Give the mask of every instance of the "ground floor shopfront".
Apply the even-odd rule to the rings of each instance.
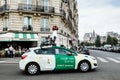
[[[15,32],[7,32],[5,33],[1,33],[0,36],[0,49],[6,48],[10,46],[11,44],[14,48],[18,48],[18,46],[21,46],[21,48],[25,48],[34,47],[38,45],[37,43],[38,41],[38,37],[37,33],[27,33],[23,32],[25,33]]]
[[[5,33],[0,33],[0,57],[10,57],[9,46],[10,48],[11,44],[14,49],[14,56],[16,57],[17,56],[21,56],[24,52],[28,50],[28,48],[33,47],[39,46],[38,45],[38,34],[37,33],[33,33],[19,32],[3,32]]]
[[[31,32],[27,33],[28,32],[3,32],[5,33],[0,33],[0,49],[4,49],[9,47],[11,45],[16,49],[20,48],[19,47],[23,48],[27,48],[27,49],[31,47],[35,47],[40,46],[41,43],[47,40],[48,35],[51,35],[49,34],[35,33]],[[63,45],[68,48],[72,47],[71,46],[71,43],[70,43],[72,40],[74,43],[72,44],[76,44],[77,47],[77,41],[74,40],[74,42],[73,39],[69,37],[58,33],[57,40],[56,38],[56,43],[58,46]]]
[[[37,41],[12,41],[10,42],[0,42],[0,50],[7,48],[9,48],[10,44],[11,45],[16,49],[20,48],[19,47],[23,48],[27,48],[27,49],[31,47],[36,47],[37,45]]]

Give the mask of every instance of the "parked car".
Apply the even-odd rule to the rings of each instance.
[[[113,50],[113,47],[107,47],[106,50],[110,52],[114,51]]]
[[[119,46],[118,51],[120,54],[120,48]]]
[[[45,71],[60,70],[73,70],[73,69],[81,71],[86,72],[92,69],[96,69],[97,67],[97,59],[96,61],[95,57],[89,56],[90,55],[79,54],[76,52],[72,50],[68,49],[64,47],[54,46],[45,46],[41,48],[40,47],[34,48],[32,48],[28,51],[24,53],[21,57],[21,59],[19,63],[19,68],[24,71],[32,75],[36,74],[41,71]]]

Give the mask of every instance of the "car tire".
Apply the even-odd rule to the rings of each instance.
[[[81,61],[78,66],[78,70],[84,72],[86,72],[90,70],[91,68],[91,66],[89,62],[87,61]]]
[[[26,72],[31,75],[33,75],[37,74],[40,70],[40,68],[38,64],[36,63],[29,63],[26,67]]]

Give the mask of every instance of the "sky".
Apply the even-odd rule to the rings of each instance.
[[[79,38],[82,42],[84,34],[86,33],[93,32],[94,29],[95,31],[98,35],[102,36],[106,35],[106,33],[111,31],[116,32],[120,34],[120,0],[77,0],[78,4],[78,8],[79,22],[78,27],[79,31],[78,35],[79,33]]]

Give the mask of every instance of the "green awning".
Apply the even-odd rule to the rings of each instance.
[[[34,33],[14,33],[14,36],[13,41],[38,41],[38,35]]]
[[[0,42],[8,42],[12,41],[13,35],[14,34],[9,32],[7,33],[1,33],[0,36]]]

